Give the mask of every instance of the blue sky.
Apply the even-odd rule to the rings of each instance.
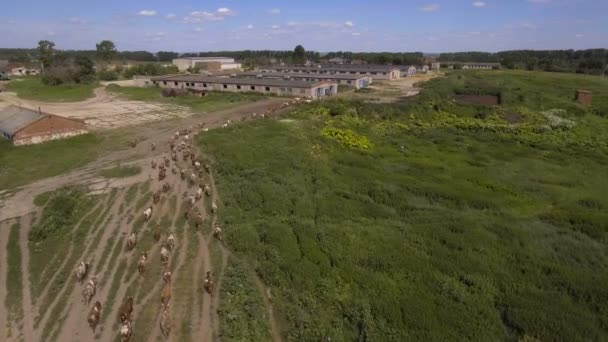
[[[575,49],[608,47],[608,0],[376,0],[372,1],[346,0],[321,1],[239,0],[208,1],[192,0],[26,0],[12,1],[6,0],[0,20],[0,47],[33,47],[41,38],[55,41],[58,48],[69,49],[95,49],[95,42],[105,39],[113,40],[120,50],[149,50],[198,51],[254,49],[291,49],[299,43],[308,49],[320,51],[415,51],[432,52],[477,50],[482,51],[496,51],[514,49]]]

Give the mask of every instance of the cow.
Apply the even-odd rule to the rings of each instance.
[[[171,231],[168,236],[167,238],[166,245],[169,250],[169,251],[173,251],[173,250],[175,246],[176,240],[174,235]]]
[[[147,252],[141,252],[140,259],[139,257],[138,264],[138,271],[140,274],[145,272],[146,265],[148,254]]]
[[[172,277],[172,272],[167,268],[163,271],[163,275],[162,277],[164,282],[167,283],[171,281]]]
[[[199,186],[199,187],[196,192],[196,198],[197,200],[201,198],[203,193],[203,189]]]
[[[96,294],[96,290],[97,280],[96,276],[93,276],[85,285],[83,290],[82,293],[84,301],[88,306],[90,302],[90,301],[95,294]]]
[[[119,309],[119,316],[118,314],[119,323],[123,324],[124,323],[128,321],[132,321],[132,317],[134,302],[134,298],[130,295],[124,303],[123,303]]]
[[[213,236],[221,242],[223,241],[222,232],[222,230],[219,225],[215,225],[213,231]]]
[[[173,152],[171,152],[171,159],[175,162],[177,162],[177,153]]]
[[[156,144],[155,143],[151,143],[151,150],[154,151],[156,150]]]
[[[191,183],[193,184],[195,183],[197,178],[196,179],[196,175],[195,173],[191,173],[190,178]]]
[[[132,326],[131,322],[127,320],[121,324],[121,327],[119,332],[120,334],[120,341],[123,342],[127,342],[130,340],[132,333]]]
[[[167,182],[166,182],[163,184],[162,191],[166,193],[170,191],[171,189],[171,185]]]
[[[206,184],[204,188],[205,195],[209,197],[211,194],[211,187],[210,189],[209,185]]]
[[[211,206],[211,210],[214,215],[217,212],[218,208],[215,202],[216,201],[213,201]]]
[[[160,323],[160,327],[162,334],[166,337],[164,338],[168,338],[171,330],[171,324],[172,326],[169,310],[167,307],[166,309],[164,309],[161,315]]]
[[[201,213],[198,213],[196,218],[195,223],[196,228],[198,228],[202,225],[204,220],[203,221],[203,217]]]
[[[159,169],[158,181],[162,181],[166,176],[166,172],[165,169],[161,169],[160,171]]]
[[[152,207],[148,207],[144,212],[144,218],[146,222],[151,218],[152,212]]]
[[[83,283],[82,282],[87,274],[90,266],[90,264],[83,261],[81,261],[77,267],[76,270],[76,276],[79,282]]]
[[[137,144],[137,141],[135,140],[133,140],[129,142],[129,144],[131,148],[135,148]]]
[[[189,209],[185,209],[184,212],[184,220],[188,221],[189,219],[189,213],[190,215]]]
[[[155,159],[151,161],[151,165],[152,169],[156,169],[157,165],[157,163]]]
[[[171,299],[171,291],[172,293],[171,286],[171,278],[170,278],[166,281],[161,293],[161,309],[167,310]]]
[[[208,173],[210,173],[210,171],[211,167],[209,163],[205,163],[204,166],[205,171]]]
[[[213,281],[211,277],[211,272],[207,270],[206,275],[204,281],[204,286],[205,291],[211,295],[213,290]]]
[[[153,194],[152,198],[153,196],[153,202],[154,204],[158,204],[160,201],[161,196],[161,192],[162,191],[158,190]]]
[[[194,158],[192,163],[193,165],[196,169],[197,170],[199,170],[201,166],[201,165],[199,161],[195,161]]]
[[[196,159],[195,153],[191,151],[190,154],[190,159],[192,160]]]
[[[181,179],[184,180],[185,178],[186,171],[185,169],[181,169],[180,172]]]
[[[169,167],[170,165],[170,160],[169,158],[165,156],[164,159],[164,163],[165,167]]]
[[[196,202],[196,197],[194,195],[190,195],[188,198],[188,202],[187,203],[189,208],[193,208]]]
[[[127,250],[130,251],[136,246],[137,242],[137,232],[132,232],[130,236],[128,237],[127,242]]]
[[[161,248],[160,256],[161,258],[161,263],[164,267],[165,266],[167,265],[169,260],[170,251],[164,244]]]
[[[173,175],[174,173],[174,175],[177,174],[178,169],[177,168],[174,164],[171,169]]]
[[[97,300],[94,305],[89,312],[87,319],[89,325],[93,331],[93,333],[95,333],[96,327],[98,324],[100,320],[101,303]]]
[[[188,157],[189,157],[189,153],[188,151],[184,151],[183,156],[183,161],[187,161]]]

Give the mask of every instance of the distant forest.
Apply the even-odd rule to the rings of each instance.
[[[591,74],[602,74],[607,72],[608,62],[608,49],[590,49],[586,50],[520,50],[497,52],[498,53],[475,52],[441,53],[438,60],[444,62],[499,62],[504,68],[515,69],[540,70],[555,72],[571,72]]]
[[[540,70],[558,72],[571,72],[591,74],[601,74],[606,72],[608,61],[608,49],[590,49],[586,50],[518,50],[493,53],[479,52],[441,53],[437,59],[442,62],[499,62],[504,68],[515,69]],[[176,57],[202,57],[221,56],[232,57],[240,61],[247,68],[278,62],[292,63],[294,51],[258,50],[244,50],[242,51],[221,51],[190,53],[180,53],[168,51],[161,51],[154,53],[146,51],[118,51],[115,59],[123,61],[154,62],[169,62]],[[317,62],[336,57],[340,57],[349,60],[358,60],[372,64],[388,64],[399,65],[424,64],[424,54],[420,52],[404,53],[381,52],[375,53],[333,52],[323,54],[313,51],[306,51],[306,58],[313,62]],[[8,60],[12,62],[34,63],[37,59],[37,49],[14,49],[0,48],[0,60]],[[96,50],[64,50],[60,52],[70,57],[85,56],[94,59],[96,54]]]

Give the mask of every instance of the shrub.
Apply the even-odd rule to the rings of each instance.
[[[336,141],[347,148],[363,150],[369,150],[372,146],[367,137],[357,134],[351,130],[347,129],[340,129],[332,127],[326,126],[322,131],[322,136]]]
[[[106,70],[101,70],[97,72],[97,76],[98,80],[103,81],[113,81],[118,79],[118,74],[117,72],[113,70],[109,70],[105,69]]]

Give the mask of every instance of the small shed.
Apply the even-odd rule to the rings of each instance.
[[[15,146],[34,144],[70,137],[87,133],[86,126],[82,120],[67,118],[30,109],[14,106],[10,106],[0,110],[0,135],[11,141]]]
[[[577,90],[576,93],[576,100],[581,104],[586,106],[590,106],[592,103],[592,92],[587,90]]]

